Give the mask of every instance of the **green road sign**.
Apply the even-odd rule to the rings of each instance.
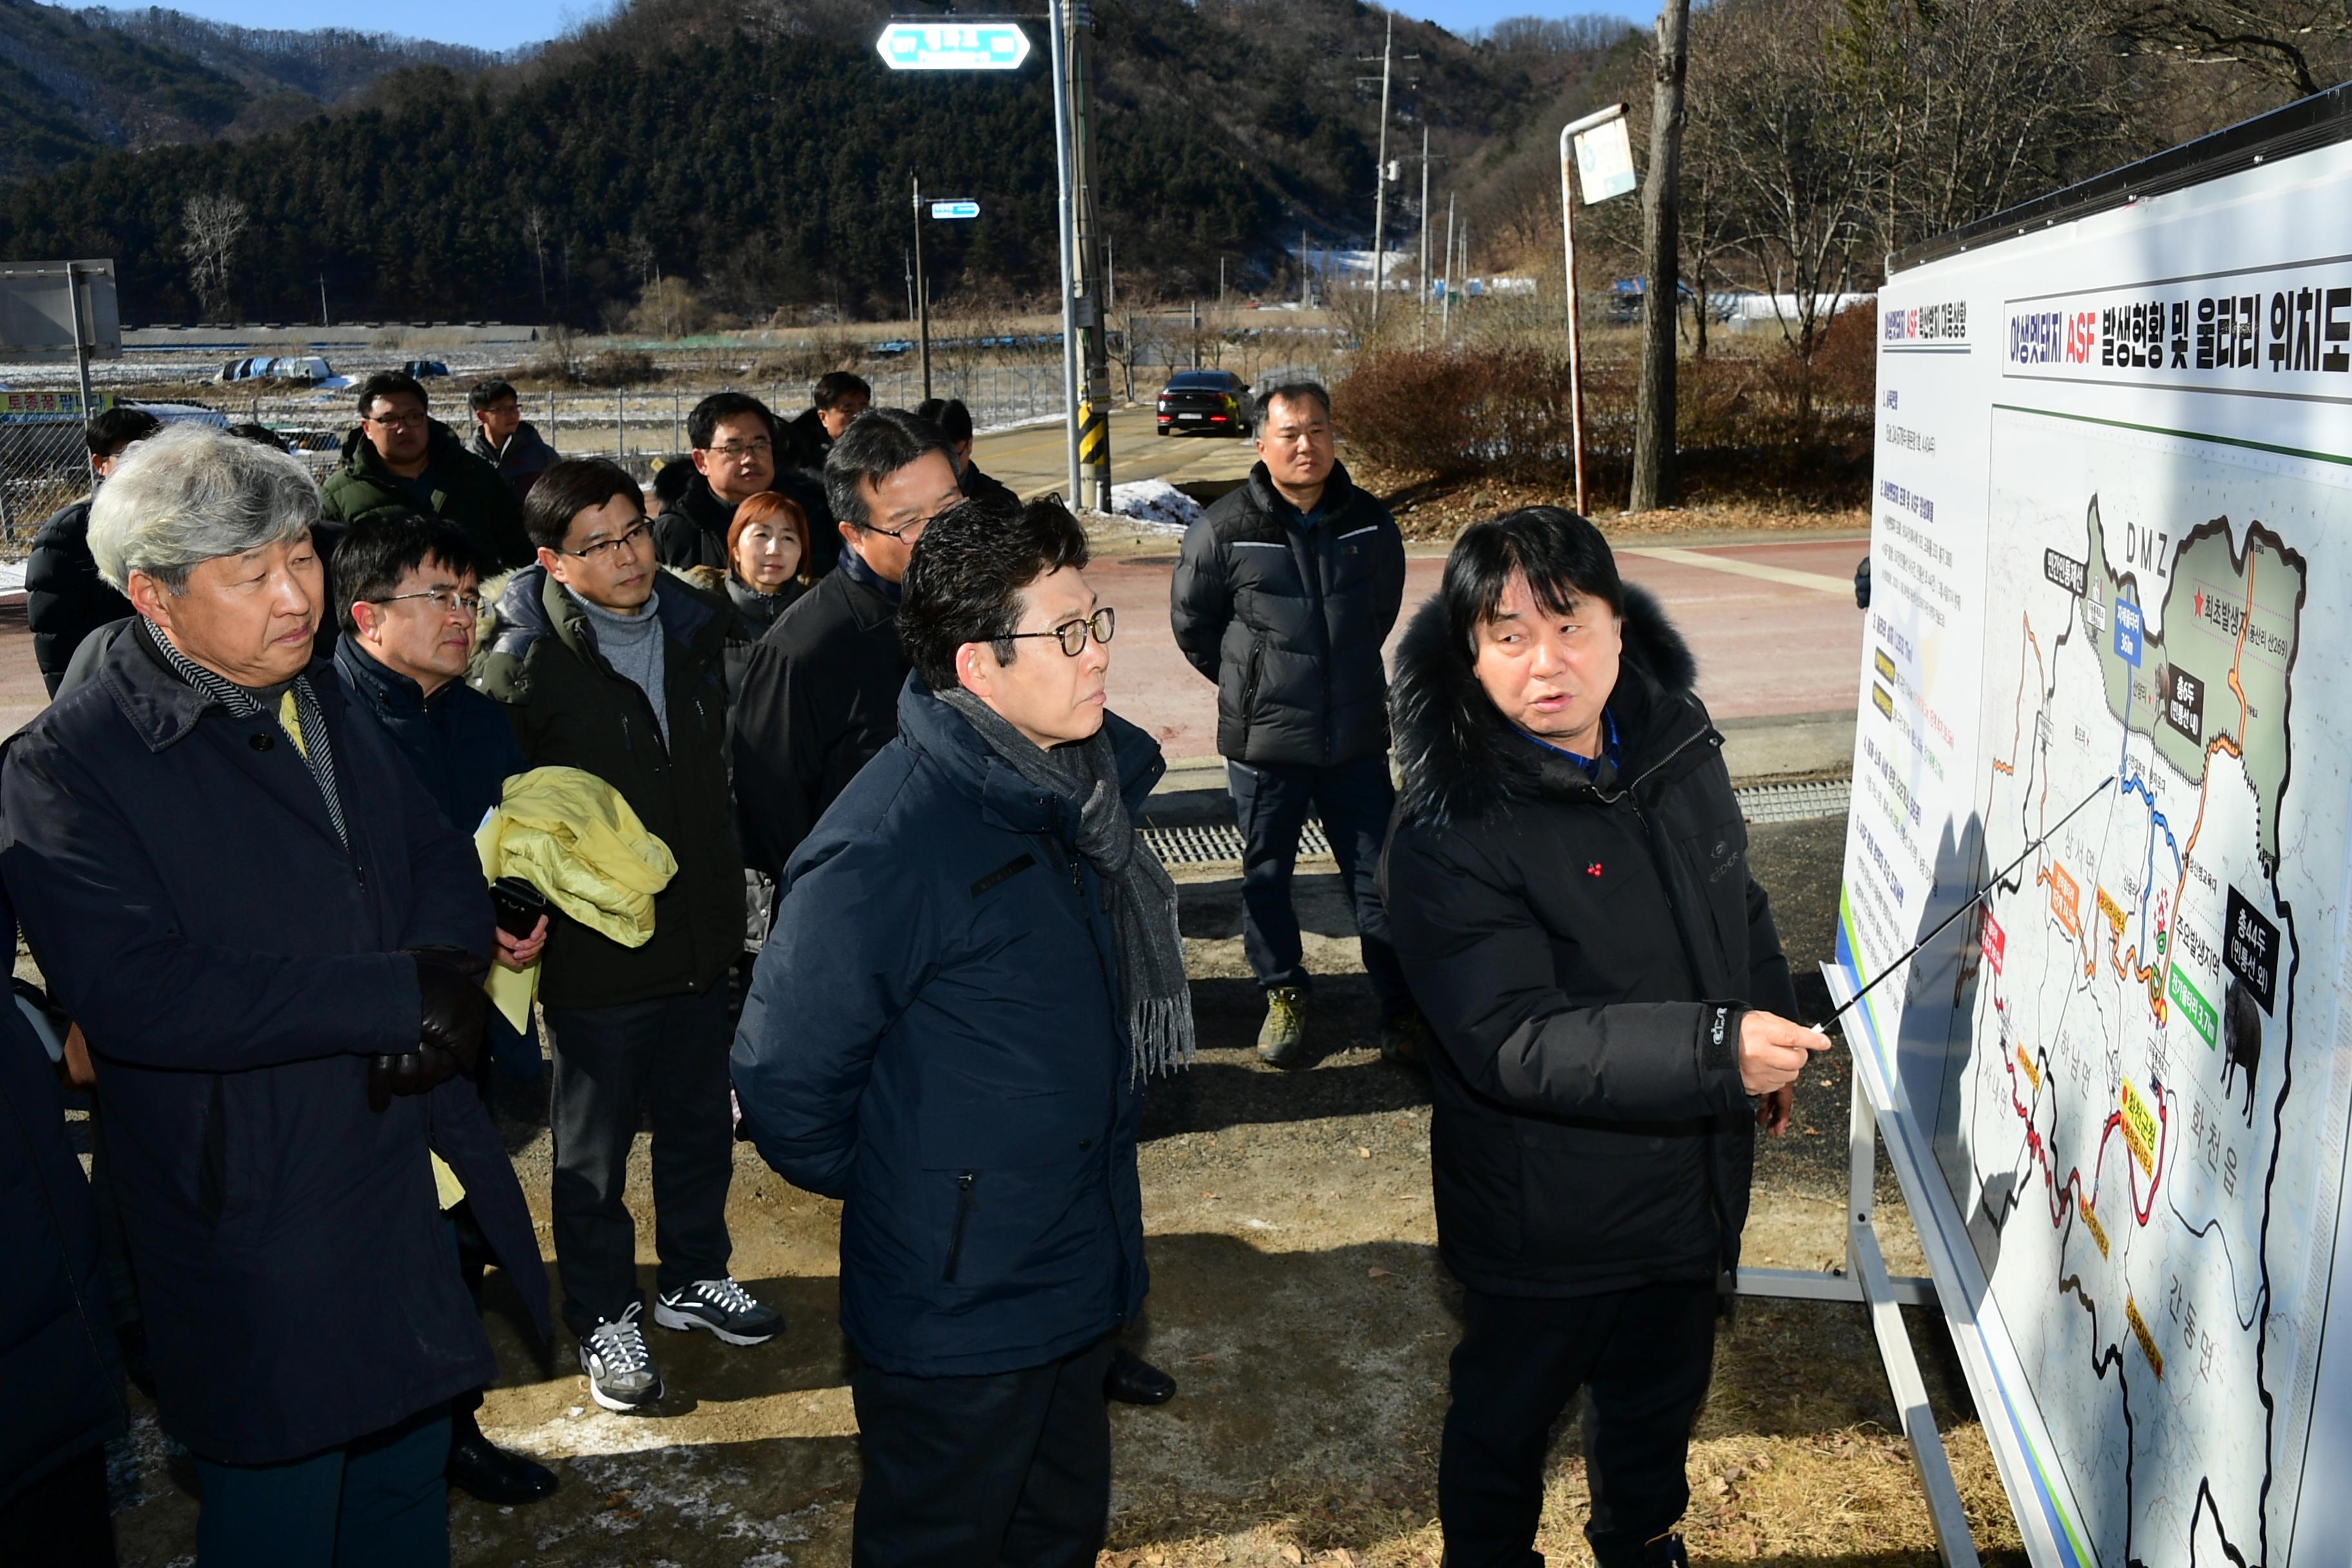
[[[949,23],[900,21],[890,23],[877,41],[877,48],[887,66],[894,70],[1010,70],[1021,67],[1030,52],[1030,42],[1020,26],[1009,22]]]

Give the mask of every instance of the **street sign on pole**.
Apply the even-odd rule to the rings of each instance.
[[[935,200],[930,203],[929,215],[935,220],[975,219],[980,216],[980,205],[976,200]]]
[[[876,46],[887,66],[894,70],[1009,70],[1018,68],[1029,56],[1030,43],[1022,27],[1012,22],[959,23],[898,21],[888,24]]]

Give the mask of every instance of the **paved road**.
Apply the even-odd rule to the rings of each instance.
[[[1866,547],[1858,540],[1728,545],[1699,549],[1630,546],[1619,550],[1621,572],[1656,596],[1695,650],[1700,669],[1699,693],[1718,721],[1853,710],[1864,616],[1851,598],[1850,573]],[[1175,552],[1099,561],[1088,573],[1101,597],[1121,612],[1109,682],[1113,708],[1155,734],[1171,760],[1202,758],[1215,752],[1214,689],[1183,660],[1173,642],[1166,609]],[[1415,554],[1408,563],[1405,616],[1437,590],[1443,558]]]
[[[1198,479],[1236,479],[1245,477],[1256,458],[1253,443],[1236,438],[1156,436],[1154,409],[1148,405],[1115,410],[1109,419],[1113,481],[1118,484],[1146,479],[1165,479],[1173,484]],[[980,468],[1025,498],[1066,488],[1066,427],[1056,423],[980,437],[975,443],[975,460]]]

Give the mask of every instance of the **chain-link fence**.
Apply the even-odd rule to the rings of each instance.
[[[0,558],[22,556],[41,522],[60,507],[89,492],[90,478],[79,393],[0,393]]]

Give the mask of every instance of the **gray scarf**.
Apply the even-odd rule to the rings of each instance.
[[[1085,742],[1042,750],[974,695],[958,686],[938,697],[966,718],[992,751],[1031,785],[1067,802],[1077,813],[1076,849],[1097,871],[1112,931],[1132,1044],[1132,1073],[1139,1079],[1189,1066],[1196,1053],[1195,1030],[1179,930],[1176,889],[1157,855],[1143,845],[1125,805],[1119,784],[1115,750],[1107,727]]]

